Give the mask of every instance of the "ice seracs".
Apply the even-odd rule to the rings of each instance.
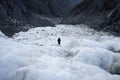
[[[17,33],[13,38],[6,38],[0,37],[0,80],[119,80],[120,76],[115,74],[111,74],[107,71],[109,67],[110,68],[111,64],[120,61],[120,54],[114,52],[108,49],[111,45],[115,50],[119,50],[120,48],[120,44],[118,44],[118,41],[120,41],[120,38],[112,36],[107,35],[103,33],[97,32],[88,28],[84,25],[56,25],[56,27],[41,27],[28,30],[30,31]],[[62,40],[62,44],[59,46],[56,40],[59,35]]]

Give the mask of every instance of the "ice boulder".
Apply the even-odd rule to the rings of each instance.
[[[113,53],[105,49],[99,48],[94,48],[84,47],[80,47],[79,49],[78,47],[77,54],[74,58],[75,61],[86,63],[86,64],[98,66],[102,68],[103,69],[107,70],[112,63],[113,61]]]
[[[119,74],[120,76],[120,61],[118,62],[116,62],[112,64],[108,70],[110,73],[115,74]]]

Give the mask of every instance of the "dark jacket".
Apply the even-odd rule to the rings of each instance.
[[[59,37],[58,39],[57,42],[58,40],[58,45],[62,44],[61,43],[61,39]]]

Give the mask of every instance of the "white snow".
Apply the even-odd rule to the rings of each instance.
[[[93,29],[89,29],[87,26],[83,25],[56,25],[56,27],[42,27],[30,29],[30,30],[26,32],[22,32],[15,34],[13,38],[6,38],[1,36],[2,33],[0,33],[0,62],[0,80],[120,80],[120,75],[113,75],[106,71],[111,65],[114,62],[120,61],[120,53],[119,55],[120,47],[120,43],[119,45],[120,38],[108,35],[106,33],[94,31]],[[60,37],[62,41],[60,47],[57,43],[57,38]]]

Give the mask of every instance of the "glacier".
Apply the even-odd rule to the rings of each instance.
[[[1,31],[0,34],[0,63],[0,80],[120,80],[120,75],[114,74],[110,74],[108,71],[109,67],[114,63],[120,61],[120,42],[119,44],[120,38],[118,37],[113,36],[103,32],[98,32],[92,29],[88,28],[88,26],[82,24],[80,25],[63,25],[59,24],[61,25],[56,25],[56,27],[50,27],[48,26],[44,27],[40,27],[31,29],[26,32],[21,32],[17,33],[11,38],[6,37]],[[57,38],[60,37],[61,39],[61,45],[57,45]]]

